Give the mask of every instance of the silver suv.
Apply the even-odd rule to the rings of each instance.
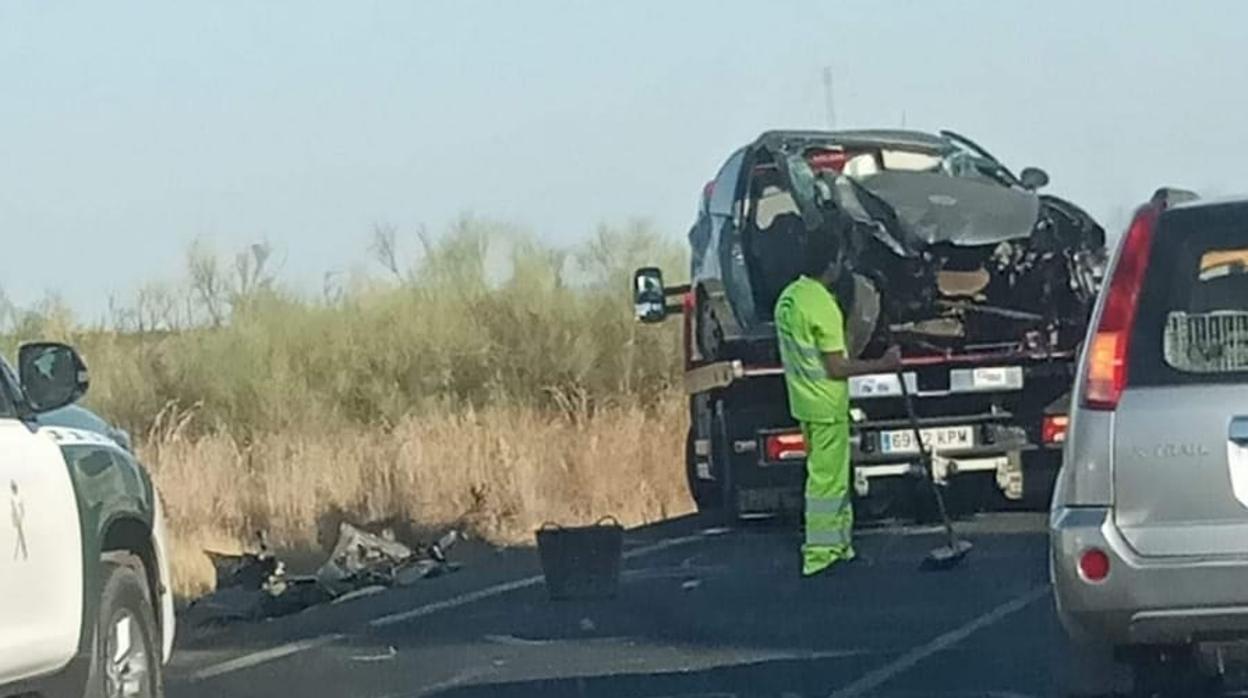
[[[1083,348],[1063,462],[1050,513],[1051,573],[1059,619],[1078,647],[1073,656],[1084,659],[1102,650],[1106,659],[1132,670],[1137,691],[1194,695],[1223,666],[1232,641],[1248,639],[1248,201],[1193,202],[1190,195],[1163,189],[1138,212],[1121,240]]]

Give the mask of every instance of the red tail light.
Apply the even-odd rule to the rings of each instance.
[[[768,436],[765,441],[765,454],[768,461],[779,461],[804,458],[806,454],[804,439],[801,433],[789,433]]]
[[[1069,420],[1068,415],[1047,415],[1043,418],[1042,425],[1042,442],[1045,444],[1054,444],[1063,443],[1066,439],[1067,431]]]
[[[1093,548],[1083,552],[1078,561],[1078,570],[1083,579],[1090,582],[1100,582],[1107,578],[1110,571],[1110,559],[1104,551]]]
[[[1111,410],[1116,408],[1125,385],[1130,336],[1147,267],[1154,227],[1162,208],[1160,204],[1154,203],[1143,207],[1137,212],[1125,236],[1116,266],[1108,287],[1102,315],[1086,351],[1086,379],[1083,400],[1085,406],[1092,409]]]

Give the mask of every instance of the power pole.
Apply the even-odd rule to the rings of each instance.
[[[825,114],[828,130],[834,130],[836,126],[833,81],[833,74],[831,66],[825,66],[822,71],[822,79],[824,91],[825,103]]]

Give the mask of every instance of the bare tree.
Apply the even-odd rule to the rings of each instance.
[[[138,331],[178,330],[179,326],[176,310],[178,302],[175,292],[164,284],[155,283],[141,286],[136,295],[135,310],[138,317]]]
[[[271,286],[272,279],[267,270],[266,265],[272,254],[272,247],[268,242],[252,243],[246,250],[238,253],[235,257],[235,269],[237,285],[236,293],[244,297],[248,296],[258,290]]]
[[[374,224],[372,229],[373,237],[370,247],[375,259],[399,281],[403,281],[403,275],[400,269],[398,259],[397,229],[394,225],[389,223],[379,222]]]
[[[228,289],[217,256],[197,240],[192,245],[188,254],[188,268],[192,292],[198,299],[200,306],[208,314],[208,318],[214,326],[220,326],[225,320]]]
[[[328,305],[336,305],[340,304],[345,296],[345,292],[342,283],[340,279],[341,273],[336,271],[328,271],[324,273],[322,281],[322,295],[324,302]]]

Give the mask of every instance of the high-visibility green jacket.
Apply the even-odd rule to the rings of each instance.
[[[827,373],[823,353],[845,351],[843,315],[833,295],[823,283],[803,275],[788,285],[781,294],[775,306],[774,316],[781,358],[784,366],[790,410],[794,418],[802,422],[839,422],[848,420],[848,380],[830,378]]]

